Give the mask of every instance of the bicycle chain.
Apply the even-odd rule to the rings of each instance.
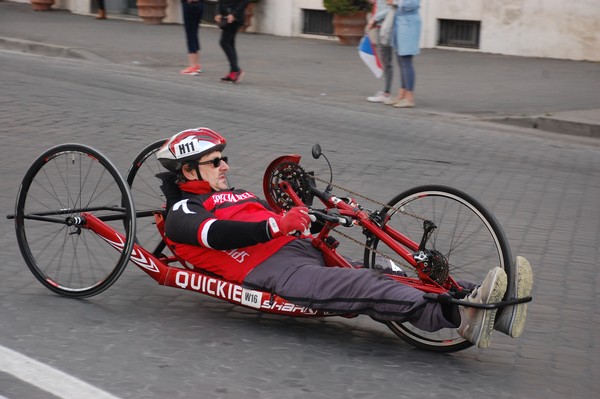
[[[370,247],[356,239],[332,227],[331,231],[351,241],[364,248],[369,250],[377,255],[390,260],[394,262],[395,264],[413,269],[415,268],[401,259],[394,258],[389,255],[385,254],[378,250]]]
[[[326,181],[313,175],[311,178],[347,193],[367,200],[373,203],[384,207],[388,209],[422,221],[426,221],[426,219],[401,209],[391,206],[341,186]],[[362,247],[371,251],[380,256],[388,259],[399,265],[414,269],[414,267],[403,260],[399,260],[370,247],[356,239],[334,228],[330,230]]]
[[[348,193],[367,200],[378,205],[380,205],[393,211],[399,212],[407,216],[409,216],[422,221],[426,221],[427,219],[401,209],[394,207],[371,198],[356,192],[333,183],[328,182],[315,176],[311,176],[316,180]]]

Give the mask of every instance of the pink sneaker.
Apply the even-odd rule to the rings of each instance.
[[[197,75],[202,72],[200,65],[194,65],[196,66],[191,66],[180,71],[180,74],[185,75],[189,75],[193,76]]]
[[[245,72],[244,71],[240,69],[239,71],[233,72],[232,79],[232,83],[237,83],[241,82],[242,79],[245,74]]]
[[[241,82],[242,79],[244,75],[244,71],[240,69],[239,71],[235,71],[231,72],[226,76],[222,78],[221,77],[221,82],[229,83],[233,83],[233,84]]]
[[[219,80],[221,80],[221,82],[229,83],[233,83],[234,79],[234,76],[235,72],[230,72],[229,74]]]

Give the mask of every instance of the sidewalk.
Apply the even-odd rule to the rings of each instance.
[[[417,108],[400,112],[436,114],[495,121],[577,135],[600,137],[600,63],[506,56],[465,51],[426,49],[415,60],[417,76],[416,94]],[[75,15],[65,11],[34,12],[29,4],[0,1],[0,49],[18,50],[52,56],[81,58],[98,63],[112,63],[156,69],[175,77],[185,65],[186,53],[183,26],[174,24],[146,25],[134,18],[110,17],[104,21],[95,20],[93,16]],[[367,103],[365,98],[382,88],[383,81],[375,79],[359,58],[355,48],[340,45],[334,40],[279,37],[259,34],[241,33],[237,41],[240,63],[247,73],[243,85],[264,91],[267,96],[283,92],[304,97],[337,103],[342,107],[351,105],[375,113],[384,105]],[[192,81],[196,79],[216,81],[228,71],[226,60],[218,44],[220,32],[215,27],[203,26],[201,30],[202,65],[205,72],[199,77],[180,77]],[[394,78],[393,91],[398,89],[397,67]]]

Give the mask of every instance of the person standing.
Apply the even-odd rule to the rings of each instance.
[[[398,63],[400,70],[401,86],[397,97],[386,100],[385,104],[400,108],[409,108],[414,107],[415,70],[413,64],[413,57],[421,52],[419,46],[421,27],[421,19],[419,14],[420,4],[420,0],[387,0],[389,4],[394,3],[398,4],[394,24],[393,39],[392,43],[395,50]]]
[[[235,40],[238,30],[244,23],[244,12],[250,0],[218,0],[218,11],[215,20],[221,29],[220,45],[224,52],[228,60],[230,67],[230,72],[220,80],[226,83],[239,83],[242,79],[244,75],[244,71],[239,66],[237,52],[235,46]]]
[[[388,4],[388,0],[376,0],[374,3],[374,9],[367,25],[367,30],[374,32],[377,37],[377,49],[382,64],[384,75],[384,90],[378,92],[373,96],[367,97],[367,101],[372,102],[381,103],[390,98],[391,88],[393,76],[392,58],[393,50],[391,43],[391,33],[393,26],[393,22],[395,15],[395,4],[392,5]]]
[[[204,11],[205,0],[181,0],[182,4],[182,10],[188,54],[188,67],[180,71],[181,74],[195,76],[202,72],[200,61],[200,52],[199,29],[200,22]]]

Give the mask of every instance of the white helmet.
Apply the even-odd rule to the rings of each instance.
[[[195,129],[190,129],[179,132],[169,139],[156,153],[157,158],[164,167],[173,172],[178,172],[186,162],[198,160],[203,156],[209,153],[217,151],[223,151],[226,145],[226,139],[211,129],[200,127]]]

